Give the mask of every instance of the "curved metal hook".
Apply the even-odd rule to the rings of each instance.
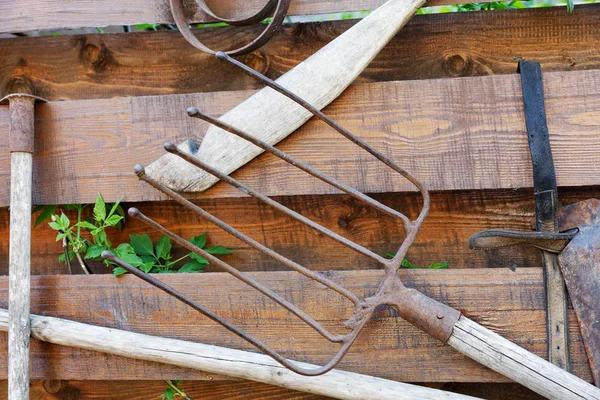
[[[225,19],[218,16],[207,6],[204,0],[199,0],[198,3],[202,11],[211,17],[219,21],[235,26],[244,26],[258,23],[263,20],[275,6],[274,16],[262,33],[251,42],[239,48],[227,51],[225,53],[234,56],[241,55],[249,53],[266,44],[283,23],[289,7],[291,0],[269,0],[265,7],[251,17],[237,20],[231,19]],[[189,27],[188,22],[183,9],[183,0],[170,0],[171,11],[175,22],[179,30],[184,37],[191,45],[204,52],[216,55],[217,51],[211,49],[198,40]]]

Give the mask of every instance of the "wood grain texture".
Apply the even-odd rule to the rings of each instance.
[[[32,185],[33,165],[31,152],[10,152],[11,164],[11,195],[9,245],[9,305],[10,313],[9,317],[8,352],[8,375],[9,391],[16,400],[24,400],[29,398],[30,333],[30,316],[31,235]],[[24,101],[29,102],[28,113],[33,114],[33,100],[25,98]],[[10,135],[16,135],[20,133],[13,130]]]
[[[157,398],[164,392],[166,385],[164,381],[68,381],[34,380],[31,387],[31,400],[121,400],[125,397],[129,400],[144,400]],[[181,386],[192,399],[213,400],[245,400],[268,399],[295,400],[325,400],[329,397],[298,392],[255,382],[241,381],[182,381]],[[509,396],[513,400],[541,400],[541,397],[520,385],[509,383],[450,383],[448,384],[430,384],[426,385],[468,395],[480,397],[490,400],[506,400]],[[6,381],[0,381],[0,400],[7,400],[7,390]]]
[[[382,81],[506,74],[513,74],[516,69],[515,57],[522,57],[540,62],[545,72],[600,68],[600,53],[595,45],[600,39],[600,5],[578,5],[570,15],[561,8],[530,9],[486,12],[452,13],[413,17],[357,79],[357,83]],[[14,91],[15,85],[25,84],[34,92],[50,100],[67,100],[165,94],[257,89],[261,86],[254,80],[234,68],[225,68],[212,56],[199,52],[187,43],[179,32],[163,32],[23,38],[0,40],[0,96]],[[275,80],[351,27],[355,20],[304,24],[293,24],[282,29],[268,44],[257,51],[237,59]],[[246,42],[258,34],[258,28],[224,28],[196,29],[201,40],[217,49]]]
[[[17,2],[0,4],[0,32],[21,32],[33,30],[65,28],[94,27],[113,25],[130,25],[148,23],[174,23],[172,18],[168,0],[68,0],[58,1],[36,0],[25,3]],[[303,15],[320,14],[349,11],[373,10],[386,2],[382,0],[298,0],[291,3],[288,15]],[[239,18],[251,15],[261,9],[265,4],[263,0],[213,0],[207,2],[215,13],[223,17]],[[211,22],[193,1],[185,1],[184,6],[190,22]],[[456,4],[460,0],[430,0],[428,5]]]
[[[525,351],[521,347],[516,345],[467,318],[462,316],[457,322],[447,344],[466,354],[492,369],[508,376],[544,397],[554,400],[579,399],[600,400],[600,389],[580,379],[561,368]]]
[[[32,313],[51,316],[154,335],[213,344],[245,350],[250,349],[249,345],[229,334],[225,330],[132,276],[127,276],[118,280],[110,276],[87,277],[41,276],[32,281]],[[401,277],[408,285],[463,311],[465,315],[530,351],[543,356],[547,352],[546,343],[543,282],[541,268],[510,270],[401,271]],[[506,379],[467,359],[395,317],[390,310],[381,310],[363,331],[339,369],[407,382],[444,382],[449,381],[502,382]],[[167,282],[274,347],[288,357],[317,364],[326,360],[335,350],[299,321],[229,277],[222,274],[160,276]],[[128,361],[117,357],[64,348],[32,341],[33,379],[89,379],[92,375],[96,380],[127,379],[201,379],[204,375],[191,371],[142,362]],[[329,328],[336,330],[353,312],[333,293],[296,274],[284,272],[254,273],[254,277],[289,299]],[[349,272],[328,272],[328,276],[360,295],[373,293],[383,271],[353,271]],[[571,351],[574,373],[588,381],[591,377],[575,318],[573,311],[570,315]],[[7,289],[0,289],[0,298],[5,299]],[[3,352],[0,356],[0,366],[6,362]],[[2,287],[6,287],[6,280],[2,280]]]
[[[449,261],[449,268],[513,268],[542,266],[537,249],[519,246],[486,251],[473,251],[468,248],[469,237],[479,231],[490,229],[510,229],[530,231],[529,223],[533,216],[533,195],[531,190],[495,190],[471,192],[433,192],[431,211],[408,254],[408,259],[416,265],[425,266],[437,261]],[[343,270],[377,268],[377,264],[335,242],[324,238],[302,225],[249,198],[199,201],[197,204],[279,253],[313,270]],[[344,236],[380,254],[393,253],[400,245],[402,231],[397,222],[346,196],[329,195],[325,196],[296,196],[276,198],[283,204]],[[211,245],[221,244],[236,251],[222,259],[241,270],[250,271],[282,270],[282,266],[267,256],[252,250],[248,246],[172,202],[153,202],[134,204],[144,213],[186,239],[206,232]],[[57,263],[57,257],[62,251],[61,244],[55,241],[56,233],[45,224],[32,230],[32,274],[68,274],[67,266]],[[415,193],[374,195],[377,200],[414,218],[418,214],[419,199]],[[129,234],[147,233],[157,242],[159,236],[144,225],[132,219],[128,219],[123,231],[109,230],[109,238],[116,244],[129,242]],[[0,209],[0,274],[7,274],[8,244],[8,209]],[[564,189],[560,191],[561,204],[570,204],[590,198],[600,198],[600,190]],[[109,273],[108,269],[98,263],[92,265],[93,273]],[[181,249],[175,248],[174,255],[178,257],[184,254]],[[72,220],[77,217],[71,213],[67,213]]]
[[[329,115],[416,175],[431,190],[446,190],[531,187],[531,165],[525,130],[519,79],[517,75],[366,84],[352,86],[326,109]],[[103,100],[55,102],[37,105],[36,146],[34,173],[34,204],[91,203],[99,191],[109,202],[123,197],[129,202],[164,199],[156,190],[137,180],[131,169],[135,163],[148,164],[163,154],[162,143],[167,139],[177,142],[190,138],[200,140],[207,125],[185,115],[186,108],[193,104],[211,115],[220,115],[249,96],[252,92],[222,92]],[[550,135],[559,186],[598,185],[600,174],[600,143],[596,140],[600,132],[600,70],[545,74],[546,102]],[[280,144],[279,148],[363,192],[392,192],[413,190],[409,183],[340,135],[317,122],[311,121]],[[267,195],[335,194],[335,189],[270,155],[262,155],[232,175]],[[241,192],[220,183],[196,198],[207,198],[242,196]],[[6,152],[0,151],[0,177],[7,177],[9,172]],[[0,205],[8,205],[8,184],[5,178],[0,185]],[[7,131],[7,107],[0,109],[0,135]]]

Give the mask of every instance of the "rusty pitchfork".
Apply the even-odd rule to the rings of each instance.
[[[233,236],[288,267],[340,294],[354,304],[356,312],[344,325],[350,332],[340,335],[334,334],[293,304],[252,278],[165,228],[135,208],[129,208],[129,215],[139,220],[168,237],[180,246],[205,258],[211,263],[252,287],[298,317],[327,340],[340,345],[338,352],[326,365],[315,369],[303,369],[267,345],[161,281],[124,262],[109,251],[102,252],[103,258],[110,261],[190,306],[248,342],[286,367],[299,374],[313,376],[328,372],[339,363],[373,314],[376,308],[383,305],[395,307],[401,317],[443,343],[447,343],[462,353],[549,398],[562,399],[600,399],[600,390],[468,319],[458,311],[404,285],[397,273],[430,208],[430,197],[428,191],[418,179],[387,157],[291,92],[222,52],[217,52],[217,58],[233,65],[304,107],[316,117],[411,182],[423,196],[422,210],[414,221],[403,214],[330,177],[268,144],[192,107],[187,110],[189,116],[199,118],[246,140],[279,158],[327,183],[354,198],[367,203],[379,211],[401,221],[406,235],[396,255],[391,259],[385,258],[349,240],[284,206],[167,142],[165,149],[233,186],[245,193],[267,204],[336,241],[384,265],[384,276],[375,295],[363,299],[322,275],[314,272],[281,255],[242,233],[147,175],[141,165],[136,165],[134,170],[139,178],[208,221],[216,225]]]

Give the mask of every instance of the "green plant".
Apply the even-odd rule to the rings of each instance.
[[[430,264],[427,268],[428,269],[448,269],[449,261],[442,261],[440,262],[434,262]],[[406,258],[402,260],[401,265],[403,268],[414,269],[418,269],[423,268],[419,266],[411,263],[408,259],[407,260]],[[393,253],[389,253],[389,252],[385,255],[389,257],[393,257],[396,255]]]
[[[101,253],[106,250],[110,251],[125,262],[147,273],[180,273],[201,272],[209,263],[207,259],[191,252],[173,261],[171,252],[172,248],[170,239],[165,236],[161,237],[155,245],[147,234],[129,234],[130,242],[120,244],[114,247],[107,233],[107,229],[112,227],[121,230],[125,215],[119,201],[113,204],[106,204],[99,193],[94,204],[92,214],[83,219],[83,211],[89,205],[66,205],[62,207],[58,216],[56,205],[37,207],[33,213],[40,212],[33,226],[37,226],[50,219],[49,226],[58,232],[55,240],[62,241],[64,254],[59,256],[59,261],[66,261],[70,267],[70,261],[76,258],[80,266],[87,274],[90,270],[84,260],[103,261],[108,267],[111,263],[101,259]],[[207,240],[205,233],[190,239],[191,243],[213,255],[219,255],[230,254],[232,250],[219,246],[206,247]],[[77,211],[77,222],[73,224],[64,211],[71,212]],[[115,267],[112,273],[117,276],[128,272],[120,267]]]
[[[168,386],[164,393],[161,397],[161,400],[171,400],[175,399],[179,397],[183,398],[185,400],[192,400],[179,385],[180,385],[180,380],[165,380]]]

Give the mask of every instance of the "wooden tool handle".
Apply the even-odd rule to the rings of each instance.
[[[595,399],[600,400],[600,390],[592,385],[524,349],[465,317],[461,316],[455,326],[452,334],[447,343],[457,350],[493,370],[525,386],[539,394],[550,399],[562,400],[573,399]]]
[[[288,370],[266,355],[208,345],[141,334],[80,323],[62,319],[31,315],[31,331],[34,338],[44,341],[61,345],[86,349],[137,359],[163,363],[240,378],[247,379],[297,390],[347,400],[439,400],[467,400],[475,398],[469,396],[338,370],[333,370],[324,375],[313,377],[302,376]],[[7,311],[0,308],[0,330],[7,330]],[[298,362],[304,368],[314,369],[318,366]]]
[[[277,80],[279,84],[302,98],[317,108],[322,109],[341,94],[356,78],[398,31],[426,1],[423,0],[390,0],[379,8],[303,62]],[[265,88],[222,116],[221,120],[241,130],[273,145],[282,140],[310,119],[312,114],[296,103],[269,88]],[[195,156],[226,174],[234,171],[262,153],[261,149],[246,141],[215,127],[210,126]],[[217,178],[173,155],[166,154],[146,168],[147,174],[164,185],[176,191],[201,192],[217,182]],[[194,149],[187,141],[178,146],[186,152],[194,153]]]

